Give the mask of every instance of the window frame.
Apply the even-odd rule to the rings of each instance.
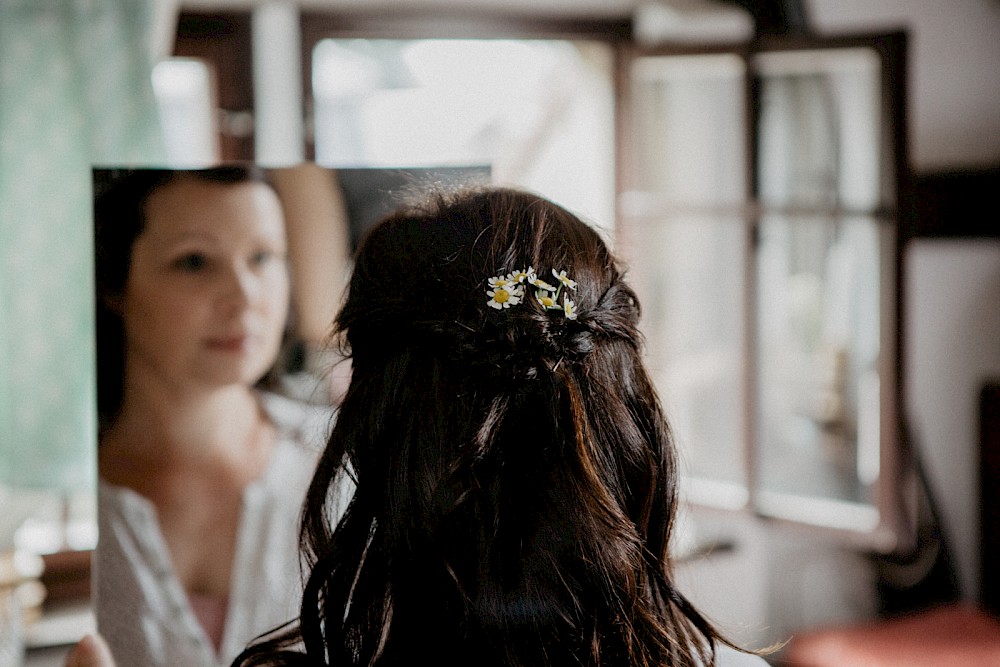
[[[638,162],[631,153],[633,93],[631,86],[631,67],[638,58],[664,56],[735,55],[744,63],[744,204],[737,208],[744,221],[744,306],[742,356],[745,370],[742,379],[743,459],[747,497],[740,510],[779,522],[813,528],[827,534],[837,534],[847,542],[884,552],[908,552],[915,546],[916,535],[914,458],[903,414],[904,360],[904,339],[903,250],[914,234],[913,187],[908,165],[906,134],[906,32],[893,32],[824,37],[810,35],[762,36],[749,42],[706,45],[668,44],[650,47],[631,44],[623,53],[617,78],[620,91],[617,136],[619,151],[619,197],[638,188]],[[758,374],[754,359],[757,296],[755,250],[760,221],[769,208],[760,201],[756,165],[759,152],[760,85],[754,74],[754,58],[760,54],[825,49],[863,48],[874,49],[879,56],[883,122],[888,131],[879,150],[891,155],[888,166],[893,190],[889,204],[869,213],[884,224],[894,223],[892,350],[883,350],[893,361],[881,364],[883,369],[891,369],[889,397],[882,397],[882,406],[891,405],[881,418],[891,420],[889,442],[880,442],[880,475],[874,505],[879,514],[878,525],[870,532],[808,524],[764,509],[759,499],[757,423]],[[628,234],[627,224],[619,218],[616,222],[620,234]],[[713,509],[737,508],[706,504]]]
[[[747,42],[727,42],[708,45],[667,44],[651,47],[636,43],[631,18],[570,18],[550,15],[468,10],[437,11],[417,8],[383,12],[368,10],[348,11],[302,10],[299,14],[303,102],[305,121],[304,153],[308,161],[316,158],[312,137],[312,50],[324,38],[417,39],[435,38],[496,39],[582,39],[606,42],[613,52],[614,140],[615,233],[620,237],[628,232],[621,216],[620,198],[636,186],[636,160],[630,149],[632,96],[629,73],[636,58],[651,56],[735,54],[745,63],[744,112],[745,121],[744,202],[740,214],[745,219],[744,338],[742,354],[746,371],[741,379],[745,399],[742,408],[745,436],[741,444],[748,496],[740,511],[765,517],[756,500],[755,385],[757,379],[753,361],[756,287],[753,249],[762,208],[759,201],[755,163],[758,150],[756,131],[759,115],[759,89],[753,77],[752,61],[757,54],[778,51],[867,47],[876,50],[881,60],[882,95],[888,106],[883,112],[888,130],[883,149],[892,154],[894,191],[890,206],[871,215],[895,219],[893,363],[882,366],[893,368],[891,409],[881,417],[891,420],[895,441],[881,446],[880,477],[876,503],[880,518],[878,528],[869,534],[819,527],[820,532],[841,534],[847,541],[886,551],[908,551],[915,541],[915,486],[914,459],[903,415],[904,359],[902,252],[916,231],[912,180],[908,167],[906,132],[906,33],[896,32],[827,37],[809,35],[761,36]],[[253,110],[251,14],[247,11],[210,14],[183,12],[180,21],[175,54],[205,58],[218,75],[220,112]],[[223,160],[254,160],[253,134],[242,138],[221,136]],[[212,34],[192,34],[192,22],[221,19],[223,28]],[[799,525],[796,521],[768,516]]]
[[[254,99],[251,27],[252,18],[250,11],[214,12],[199,12],[185,11],[180,13],[172,52],[174,56],[199,59],[207,64],[214,81],[218,118],[220,156],[222,161],[254,161],[255,141],[254,132],[237,134],[229,131],[230,119],[253,117]]]
[[[633,41],[632,19],[578,19],[540,15],[530,15],[468,10],[431,11],[422,9],[397,10],[390,14],[374,11],[332,12],[313,10],[300,13],[301,39],[302,84],[305,121],[305,153],[308,160],[315,160],[313,133],[314,108],[312,82],[312,53],[319,41],[330,38],[399,39],[504,39],[589,40],[606,42],[612,47],[614,62],[613,71],[617,72],[624,48]],[[619,95],[616,87],[615,98]]]

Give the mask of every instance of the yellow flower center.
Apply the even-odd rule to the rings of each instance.
[[[505,290],[497,288],[494,292],[493,300],[498,303],[503,304],[509,300],[509,293]]]
[[[539,299],[542,305],[546,307],[551,307],[554,305],[554,301],[552,297],[544,296]]]

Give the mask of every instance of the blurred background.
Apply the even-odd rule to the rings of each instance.
[[[1000,609],[995,567],[998,557],[997,385],[1000,379],[1000,4],[994,0],[928,0],[756,2],[749,0],[377,0],[0,0],[0,637],[18,637],[36,658],[86,628],[87,557],[94,543],[95,429],[91,167],[133,165],[193,167],[237,159],[280,168],[315,160],[350,190],[398,188],[400,169],[483,169],[494,182],[534,189],[582,215],[615,244],[643,301],[649,361],[680,444],[685,502],[675,544],[683,587],[737,642],[759,647],[824,628],[859,625],[961,601],[992,619]]]

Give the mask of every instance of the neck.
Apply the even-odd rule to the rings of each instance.
[[[261,413],[254,390],[242,384],[208,387],[186,386],[182,388],[145,378],[141,381],[127,382],[121,412],[102,443],[101,462],[113,457],[123,461],[155,460],[158,465],[202,465],[233,458],[246,459],[247,449],[257,443],[259,431],[267,425],[266,417]]]

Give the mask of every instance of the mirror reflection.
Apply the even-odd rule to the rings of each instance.
[[[354,170],[341,182],[336,171],[307,165],[267,171],[245,165],[196,170],[131,169],[94,171],[98,374],[98,543],[94,558],[95,604],[98,627],[122,665],[228,664],[254,637],[295,617],[301,596],[297,517],[329,430],[346,369],[323,350],[345,281],[352,242],[410,186],[432,177],[471,180],[489,173],[482,168],[447,172]],[[341,510],[352,489],[341,488]]]

